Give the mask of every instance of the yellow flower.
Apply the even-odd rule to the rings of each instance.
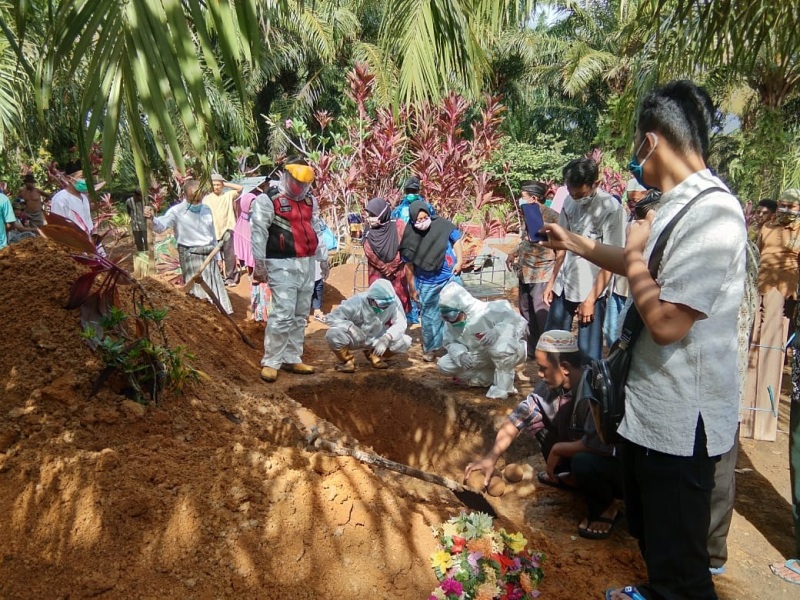
[[[440,572],[444,572],[451,567],[453,563],[451,554],[445,550],[441,550],[434,553],[431,557],[431,564],[434,569],[439,569]]]
[[[533,590],[533,586],[530,577],[526,572],[522,572],[520,576],[520,585],[525,592],[529,593]]]
[[[483,571],[486,578],[486,583],[493,585],[495,585],[497,580],[497,574],[493,567],[486,562],[483,566]]]
[[[522,551],[527,546],[527,541],[522,534],[518,532],[514,534],[507,534],[506,541],[507,545],[514,553],[518,553]]]

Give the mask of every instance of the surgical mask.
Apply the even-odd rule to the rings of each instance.
[[[533,203],[532,202],[532,200],[528,198],[520,198],[519,201],[519,205],[521,206],[525,205]]]
[[[366,219],[369,228],[374,229],[378,228],[381,224],[380,222],[380,218],[378,217],[369,216]]]
[[[628,166],[628,169],[638,183],[647,189],[653,189],[654,187],[647,184],[643,179],[643,166],[650,157],[657,146],[658,138],[653,134],[656,140],[652,147],[643,160],[639,163],[638,155],[647,140],[647,136],[643,139],[641,144],[634,152],[631,160]]]
[[[415,222],[414,227],[419,230],[421,231],[425,231],[429,229],[431,225],[431,220],[432,219],[428,218],[426,220],[420,221]]]
[[[78,192],[83,193],[84,193],[88,192],[88,188],[86,183],[84,179],[80,179],[75,182],[74,187]]]
[[[574,202],[579,205],[585,205],[589,203],[593,200],[596,195],[596,190],[589,195],[581,198],[573,198],[573,202]]]
[[[467,322],[465,318],[464,320],[453,323],[451,323],[452,326],[457,329],[463,329],[467,326]]]
[[[202,203],[198,203],[196,204],[189,204],[187,208],[187,210],[193,213],[198,214],[201,212],[202,208]]]

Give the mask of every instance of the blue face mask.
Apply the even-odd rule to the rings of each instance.
[[[462,329],[466,327],[467,323],[466,319],[450,324],[455,328],[458,329]]]
[[[201,213],[202,207],[202,203],[197,203],[199,204],[189,204],[187,208],[190,212],[197,214]]]
[[[654,144],[643,160],[640,163],[638,159],[638,155],[647,140],[646,135],[639,147],[634,152],[631,160],[627,168],[639,184],[649,190],[655,188],[646,183],[643,178],[643,166],[652,154],[657,145],[658,138],[653,134],[656,140]]]

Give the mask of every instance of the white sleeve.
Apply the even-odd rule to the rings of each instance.
[[[405,333],[407,329],[407,322],[405,313],[398,299],[394,304],[395,313],[391,320],[392,322],[391,326],[387,329],[387,332],[393,341],[399,340]]]
[[[603,243],[609,245],[619,247],[624,247],[625,243],[625,215],[622,206],[614,200],[615,209],[606,216],[603,226]]]
[[[51,212],[64,217],[69,218],[67,211],[67,207],[62,194],[56,194],[51,202]]]
[[[251,246],[254,260],[262,260],[266,258],[267,243],[269,236],[269,229],[274,219],[274,207],[271,199],[265,194],[261,194],[254,199],[251,209]]]
[[[716,198],[710,198],[691,209],[691,216],[687,215],[675,228],[665,250],[657,279],[661,287],[660,300],[685,305],[701,313],[705,318],[709,315],[720,293],[728,283],[737,261],[744,261],[747,238],[742,211],[736,199],[729,195],[720,195]]]
[[[175,213],[176,207],[172,206],[162,217],[153,217],[152,221],[153,223],[153,229],[155,233],[161,233],[169,228],[174,228],[176,218]]]
[[[312,196],[312,214],[311,223],[312,227],[317,234],[318,242],[315,259],[321,262],[328,261],[328,249],[323,239],[323,234],[325,227],[324,221],[320,216],[318,202],[316,198]]]

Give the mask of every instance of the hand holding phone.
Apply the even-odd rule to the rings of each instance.
[[[538,203],[532,202],[521,206],[527,234],[528,240],[534,243],[543,241],[547,241],[547,237],[546,233],[540,232],[544,225],[544,223],[540,207]]]

